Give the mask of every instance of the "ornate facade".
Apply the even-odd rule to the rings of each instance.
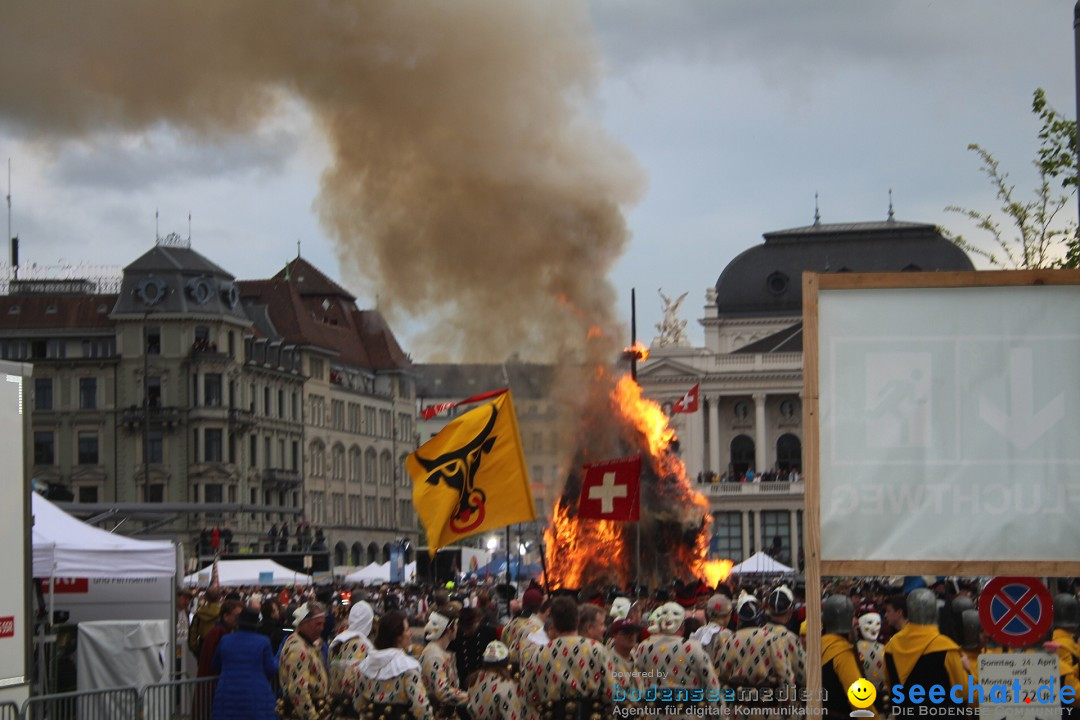
[[[713,551],[718,556],[740,561],[763,549],[784,563],[801,567],[803,490],[800,480],[803,436],[802,272],[972,271],[971,260],[957,247],[943,238],[933,225],[890,220],[883,222],[824,224],[766,233],[763,244],[747,249],[728,264],[713,287],[707,288],[702,323],[705,331],[705,347],[695,348],[655,344],[650,359],[639,368],[638,378],[646,394],[668,408],[695,385],[700,385],[698,412],[672,416],[688,472],[710,499],[715,519]]]

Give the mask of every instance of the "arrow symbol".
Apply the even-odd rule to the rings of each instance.
[[[1064,396],[1061,392],[1038,411],[1034,411],[1033,366],[1033,351],[1029,348],[1014,348],[1010,354],[1010,404],[1011,416],[983,397],[979,401],[979,414],[982,420],[994,430],[1007,439],[1019,450],[1026,449],[1064,417],[1065,407]]]

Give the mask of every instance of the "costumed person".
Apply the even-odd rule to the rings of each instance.
[[[411,634],[407,618],[403,611],[391,610],[380,616],[373,643],[374,647],[360,664],[360,690],[356,700],[356,707],[361,717],[370,720],[433,720],[433,715],[423,682],[420,663],[405,652],[411,641]]]
[[[886,686],[902,685],[907,688],[918,683],[927,688],[937,684],[947,688],[956,685],[964,687],[966,696],[968,673],[964,670],[960,648],[956,643],[939,631],[937,624],[939,613],[936,594],[928,588],[920,588],[911,591],[907,597],[906,606],[907,623],[892,638],[885,646],[885,660],[889,679]],[[902,697],[891,697],[892,712],[897,713],[896,707],[915,711],[915,706],[906,694]],[[940,707],[962,707],[947,694]]]
[[[722,654],[717,670],[720,682],[735,690],[734,714],[767,714],[785,704],[798,702],[798,693],[791,688],[795,681],[795,670],[790,663],[790,654],[783,645],[787,639],[774,631],[775,626],[766,623],[757,597],[743,591],[735,605],[739,626]]]
[[[848,596],[841,594],[829,595],[822,605],[823,634],[821,639],[822,653],[822,688],[824,692],[823,704],[826,717],[837,719],[848,718],[852,710],[862,709],[851,705],[848,700],[848,690],[852,684],[865,677],[855,651],[849,639],[852,625],[853,604]]]
[[[717,593],[708,598],[705,609],[707,623],[693,633],[690,638],[699,642],[709,656],[714,668],[716,668],[728,643],[733,636],[732,632],[728,627],[733,609],[733,604],[731,599],[725,595]]]
[[[639,643],[642,627],[624,619],[613,622],[608,631],[610,638],[610,648],[616,673],[616,684],[620,686],[625,694],[631,694],[627,691],[637,690],[640,698],[640,692],[643,688],[643,679],[639,673],[634,672],[632,652]]]
[[[631,599],[620,596],[613,599],[609,614],[613,621],[626,620],[632,606]]]
[[[424,629],[424,636],[427,643],[420,657],[422,675],[429,699],[437,719],[457,717],[459,709],[467,703],[468,695],[462,690],[457,676],[456,659],[446,648],[456,636],[456,619],[437,612],[432,612]]]
[[[488,616],[481,607],[463,609],[459,618],[457,635],[447,648],[456,658],[458,678],[464,688],[471,687],[474,675],[483,667],[483,656],[488,645],[498,637],[496,631],[488,621]],[[483,592],[478,600],[483,603]]]
[[[632,655],[635,670],[641,673],[653,672],[658,679],[657,698],[653,707],[662,708],[670,715],[673,706],[679,706],[681,712],[686,713],[697,708],[696,714],[723,707],[721,688],[711,660],[699,642],[695,640],[684,640],[681,634],[686,615],[685,609],[677,602],[668,602],[658,608],[656,618],[658,632],[642,642],[633,650]],[[702,700],[681,702],[661,699],[661,690],[668,688],[701,689]]]
[[[511,674],[509,662],[509,652],[504,643],[494,640],[489,643],[484,652],[481,667],[476,676],[476,680],[469,688],[468,710],[473,720],[521,720],[526,717],[523,692]]]
[[[865,612],[858,617],[857,624],[860,637],[857,641],[855,646],[860,664],[862,676],[874,685],[877,693],[883,698],[887,680],[884,659],[884,646],[878,639],[880,635],[882,622],[880,614],[876,612]]]
[[[806,687],[805,663],[805,655],[796,633],[792,632],[787,626],[791,619],[794,611],[794,594],[787,585],[781,584],[770,591],[766,598],[765,604],[768,620],[765,626],[775,636],[772,642],[773,662],[777,664],[779,672],[786,676],[780,686],[782,691],[786,686],[792,696],[792,700],[797,703],[798,691]]]
[[[526,638],[532,633],[543,628],[545,619],[540,611],[544,601],[543,591],[538,587],[533,586],[528,588],[522,595],[520,615],[510,620],[504,627],[501,640],[509,649],[511,666],[519,667],[521,663],[521,649]]]
[[[527,654],[521,670],[521,683],[529,712],[553,718],[588,718],[596,712],[602,717],[610,717],[614,706],[615,689],[614,664],[607,648],[593,640],[578,635],[578,606],[571,597],[558,597],[551,602],[550,622],[553,639],[545,645]],[[568,663],[566,658],[575,658],[574,662]]]
[[[977,609],[967,609],[962,612],[960,622],[962,630],[961,648],[964,667],[971,675],[975,684],[979,683],[979,666],[978,657],[983,651],[983,632]]]
[[[212,720],[278,720],[275,710],[276,698],[271,683],[278,673],[277,662],[268,638],[258,632],[260,622],[259,611],[245,607],[239,614],[236,631],[228,634],[221,638],[212,662],[212,667],[219,676],[211,714]]]
[[[318,644],[327,613],[325,606],[315,601],[310,601],[297,608],[293,615],[294,632],[288,636],[281,648],[279,660],[279,680],[281,695],[278,701],[278,713],[283,720],[329,720],[333,715],[333,706],[328,676]]]
[[[354,708],[354,701],[359,685],[359,665],[371,649],[371,642],[369,638],[373,625],[374,613],[370,604],[360,599],[350,608],[348,628],[334,637],[329,646],[329,675],[332,694],[340,713],[349,717],[355,717]]]
[[[1075,707],[1076,702],[1075,698],[1080,698],[1080,647],[1075,636],[1080,625],[1080,605],[1075,596],[1069,593],[1060,593],[1053,598],[1054,615],[1052,641],[1057,646],[1059,661],[1060,687],[1072,687],[1074,691],[1074,700],[1070,703],[1062,702],[1062,717],[1067,717],[1066,708]]]

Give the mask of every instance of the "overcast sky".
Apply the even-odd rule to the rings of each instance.
[[[657,288],[672,296],[690,292],[681,312],[695,345],[702,342],[700,319],[706,290],[733,257],[771,231],[811,224],[816,191],[823,223],[885,220],[891,187],[897,219],[964,228],[947,204],[993,211],[996,200],[968,144],[975,141],[993,152],[1026,196],[1036,180],[1032,167],[1038,124],[1030,109],[1033,90],[1043,86],[1053,107],[1075,116],[1072,3],[1065,0],[889,2],[876,1],[590,0],[589,6],[602,73],[586,111],[635,157],[646,180],[637,203],[624,207],[631,241],[609,276],[618,289],[620,314],[629,317],[629,288],[638,287],[639,334],[648,342],[661,315]],[[123,267],[149,248],[155,238],[155,211],[160,212],[160,232],[187,235],[190,211],[192,247],[240,278],[270,277],[302,247],[302,254],[357,295],[362,308],[375,304],[373,288],[340,268],[334,243],[314,207],[331,152],[306,106],[289,100],[251,131],[207,139],[189,130],[158,123],[153,129],[61,140],[0,122],[0,158],[12,160],[13,232],[21,237],[21,263]],[[405,349],[423,322],[398,316],[395,325]]]

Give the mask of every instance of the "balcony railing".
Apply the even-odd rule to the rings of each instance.
[[[182,421],[182,413],[180,407],[170,406],[152,406],[148,408],[137,405],[133,405],[123,409],[121,417],[121,424],[128,430],[137,430],[145,425],[147,418],[147,409],[149,413],[149,421],[152,426],[164,429],[174,429]]]
[[[275,484],[292,486],[300,484],[302,478],[299,470],[292,470],[277,468],[271,468],[262,470],[262,479],[264,484]]]
[[[804,494],[804,483],[800,482],[745,482],[741,483],[729,482],[720,482],[694,486],[707,495],[715,496],[755,494],[769,495],[774,494]]]
[[[231,427],[238,432],[245,432],[251,429],[255,423],[254,412],[250,410],[244,410],[237,408],[230,408],[228,414],[228,421]]]

